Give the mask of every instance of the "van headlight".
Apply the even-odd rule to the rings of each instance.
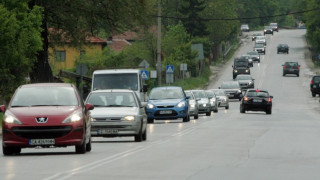
[[[183,107],[187,104],[185,102],[182,102],[178,103],[177,107]]]
[[[77,111],[75,112],[66,118],[62,123],[71,123],[80,121],[83,117],[82,113],[81,111]]]
[[[133,116],[126,116],[125,115],[124,120],[129,121],[134,121],[135,119],[135,117]]]
[[[192,108],[195,108],[195,104],[190,104],[191,109]]]

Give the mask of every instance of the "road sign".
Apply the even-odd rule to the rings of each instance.
[[[148,70],[142,70],[140,71],[142,79],[146,79],[145,80],[149,79],[149,74]]]
[[[180,64],[180,71],[187,71],[187,64]]]
[[[147,68],[151,65],[145,60],[143,60],[139,65],[139,67],[143,68]]]
[[[150,78],[157,78],[157,71],[155,70],[151,70],[150,74]]]
[[[167,65],[166,68],[166,73],[169,74],[173,74],[174,72],[174,66],[172,65]]]

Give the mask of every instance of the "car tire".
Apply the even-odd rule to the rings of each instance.
[[[257,62],[260,63],[260,60]]]
[[[154,123],[154,119],[149,118],[148,117],[147,122],[150,124]]]
[[[266,110],[266,114],[272,114],[272,110],[270,109],[271,110]]]
[[[284,76],[287,74],[283,73],[283,77]]]
[[[297,77],[299,77],[299,74],[297,74]]]
[[[212,112],[217,113],[218,113],[218,108],[215,108],[217,109],[213,109],[215,110]]]
[[[75,150],[77,154],[85,154],[86,152],[86,137],[83,138],[83,143],[79,145],[77,145],[75,146]]]
[[[183,118],[183,122],[189,122],[190,120],[190,116],[188,114],[187,116]]]
[[[289,54],[289,51],[287,51],[287,54]]]
[[[279,54],[279,51],[277,51],[277,54]]]
[[[92,148],[91,143],[91,136],[90,139],[88,143],[86,145],[86,151],[89,152],[90,152]]]
[[[138,134],[137,133],[134,137],[135,142],[141,142],[143,138],[142,131],[142,124]]]
[[[240,113],[245,113],[245,111],[243,107],[241,105],[240,107]]]
[[[3,155],[7,156],[8,155],[19,154],[21,152],[21,148],[19,147],[6,147],[3,145],[2,147],[3,151]]]
[[[211,110],[210,112],[206,112],[206,116],[210,116],[211,114]]]
[[[225,109],[229,109],[229,105],[228,104],[225,108]]]
[[[142,135],[142,140],[145,141],[147,140],[147,127]]]
[[[199,117],[198,113],[197,115],[194,116],[194,119],[198,119]]]
[[[315,97],[316,95],[316,93],[312,93],[312,97]]]

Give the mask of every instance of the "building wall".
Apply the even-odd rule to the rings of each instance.
[[[100,51],[102,51],[104,45],[96,43],[98,44],[83,45],[82,48],[78,48],[67,45],[52,47],[54,48],[49,48],[49,61],[52,68],[55,73],[56,70],[56,72],[62,69],[64,70],[68,69],[73,68],[75,64],[75,60],[80,57],[81,50],[82,51],[84,51],[86,53],[90,53]],[[58,61],[56,57],[56,51],[64,51],[65,53],[65,61]]]

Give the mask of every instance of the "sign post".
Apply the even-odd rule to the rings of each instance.
[[[172,65],[167,65],[166,68],[166,83],[168,83],[169,84],[174,82],[174,66]]]
[[[185,64],[180,64],[180,71],[182,71],[183,79],[183,84],[184,86],[185,73],[187,70],[187,64],[183,63]]]

